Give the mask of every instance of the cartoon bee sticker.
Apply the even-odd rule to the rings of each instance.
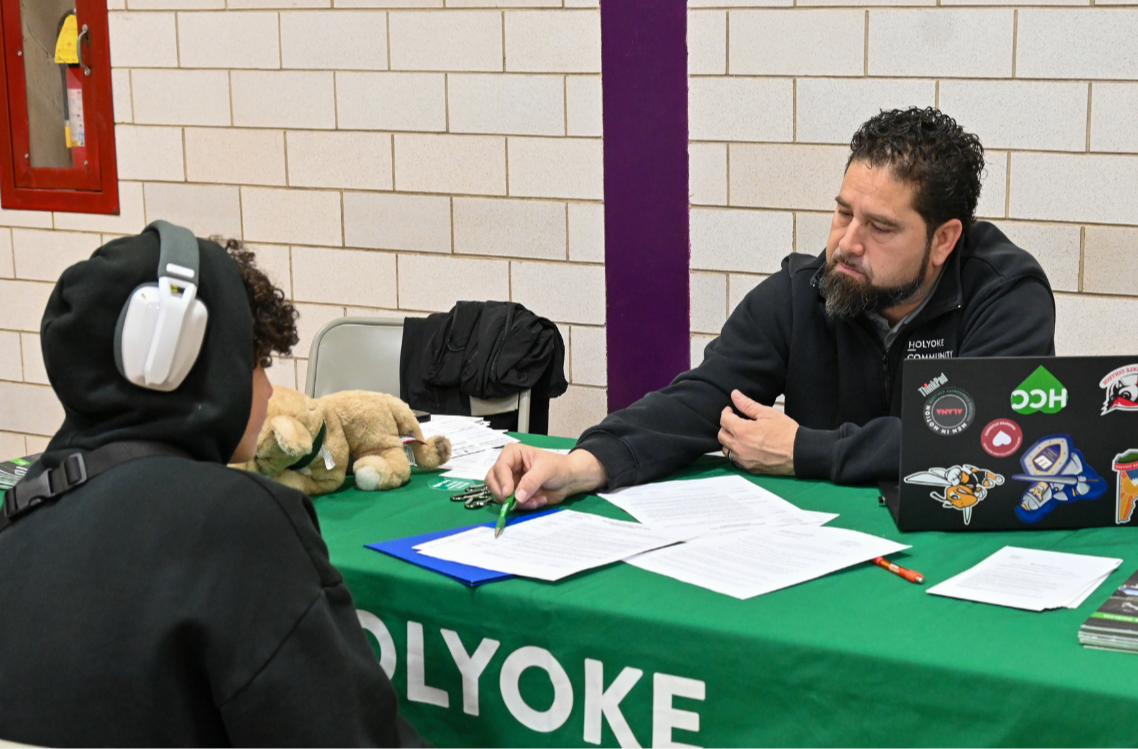
[[[943,468],[931,468],[926,471],[914,473],[904,478],[905,483],[942,487],[944,493],[930,492],[930,497],[939,501],[943,507],[956,509],[962,512],[965,526],[970,523],[973,507],[986,498],[989,489],[1003,484],[1005,479],[1002,475],[968,464],[964,464]]]

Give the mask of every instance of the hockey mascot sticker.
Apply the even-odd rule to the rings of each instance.
[[[1042,438],[1024,452],[1020,459],[1024,473],[1012,476],[1015,480],[1028,482],[1029,486],[1022,496],[1021,502],[1016,508],[1016,515],[1025,522],[1035,523],[1053,511],[1061,503],[1096,499],[1104,494],[1108,484],[1086,461],[1081,451],[1074,447],[1069,435],[1059,434]]]
[[[904,478],[905,483],[941,487],[944,493],[930,492],[930,497],[940,502],[943,507],[956,509],[962,512],[965,526],[970,523],[973,507],[986,498],[989,489],[1003,484],[1005,480],[1002,475],[968,464],[963,464],[945,468],[931,468],[927,471],[914,473]]]
[[[1125,411],[1133,411],[1138,410],[1138,364],[1132,364],[1117,369],[1106,375],[1100,383],[1100,387],[1106,391],[1102,411],[1102,415],[1118,410]]]

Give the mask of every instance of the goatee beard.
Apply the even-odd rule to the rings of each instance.
[[[927,243],[919,272],[910,282],[883,288],[874,286],[869,278],[856,278],[846,273],[834,270],[837,263],[845,258],[838,251],[825,266],[817,286],[825,301],[825,311],[829,317],[837,319],[851,319],[867,312],[878,313],[907,301],[917,293],[926,279],[931,252],[931,238]]]

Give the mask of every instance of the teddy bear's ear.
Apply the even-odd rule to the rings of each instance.
[[[305,427],[293,417],[285,415],[278,415],[270,421],[271,431],[277,443],[285,454],[298,457],[302,457],[311,451],[313,444],[311,435]]]

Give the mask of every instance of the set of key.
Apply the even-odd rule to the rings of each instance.
[[[458,494],[451,495],[450,500],[456,502],[463,502],[465,508],[471,510],[483,508],[493,503],[494,499],[493,495],[489,488],[484,484],[479,484],[469,488]]]

